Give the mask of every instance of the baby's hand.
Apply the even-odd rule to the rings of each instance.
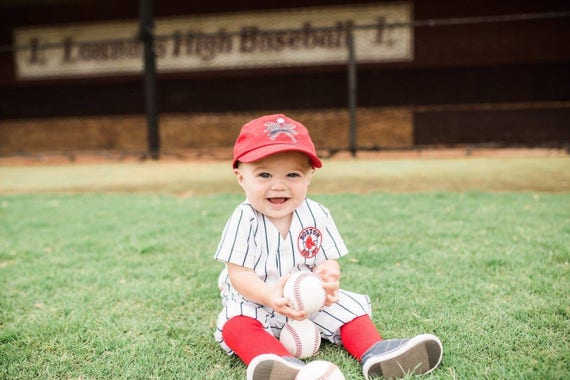
[[[306,319],[310,315],[305,311],[301,311],[293,309],[290,305],[290,301],[287,297],[283,296],[283,289],[286,282],[289,276],[283,276],[279,281],[274,287],[273,305],[268,305],[275,311],[280,314],[295,320],[302,320]]]
[[[327,260],[314,268],[313,271],[314,273],[319,275],[323,283],[323,287],[327,292],[325,306],[329,306],[338,301],[339,297],[340,281],[340,266],[336,260]]]

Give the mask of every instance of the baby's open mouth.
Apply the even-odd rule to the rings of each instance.
[[[268,198],[269,202],[273,203],[274,204],[281,204],[285,203],[288,199],[289,198]]]

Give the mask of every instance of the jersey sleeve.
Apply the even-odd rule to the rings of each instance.
[[[234,211],[228,220],[223,231],[222,236],[214,257],[218,261],[226,263],[231,263],[245,267],[253,268],[255,263],[255,246],[254,233],[256,220],[251,207],[245,204],[241,204]]]

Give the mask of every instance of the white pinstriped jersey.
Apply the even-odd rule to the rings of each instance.
[[[247,201],[240,204],[234,211],[226,224],[214,258],[224,263],[231,263],[250,268],[266,283],[275,283],[284,275],[300,271],[310,271],[315,266],[329,259],[337,259],[348,253],[346,246],[327,208],[312,200],[306,199],[304,203],[294,211],[291,227],[285,239],[267,217],[259,212]],[[268,332],[277,337],[286,321],[286,317],[279,315],[268,307],[251,302],[240,295],[232,286],[226,272],[222,272],[218,283],[221,292],[223,309],[218,317],[215,338],[230,355],[232,350],[223,343],[221,331],[227,320],[239,315],[249,316],[260,321]],[[360,315],[371,314],[369,297],[363,295],[341,290],[338,302],[311,315],[310,319],[319,327],[322,336],[335,343],[340,343],[339,327]]]
[[[235,264],[253,269],[264,282],[271,283],[277,282],[281,276],[303,269],[310,269],[328,259],[338,259],[347,253],[346,247],[328,210],[317,202],[307,199],[302,205],[295,210],[288,235],[284,240],[280,233],[270,220],[264,215],[255,210],[251,204],[246,201],[237,207],[228,221],[225,228],[215,256],[216,260]]]

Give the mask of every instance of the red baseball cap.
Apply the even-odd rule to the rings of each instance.
[[[312,167],[317,168],[322,167],[322,162],[317,156],[315,148],[308,131],[302,124],[282,114],[274,114],[260,117],[250,121],[243,126],[234,146],[233,155],[233,168],[237,168],[238,162],[250,163],[261,159],[276,153],[288,151],[297,151],[305,153],[309,157]]]

